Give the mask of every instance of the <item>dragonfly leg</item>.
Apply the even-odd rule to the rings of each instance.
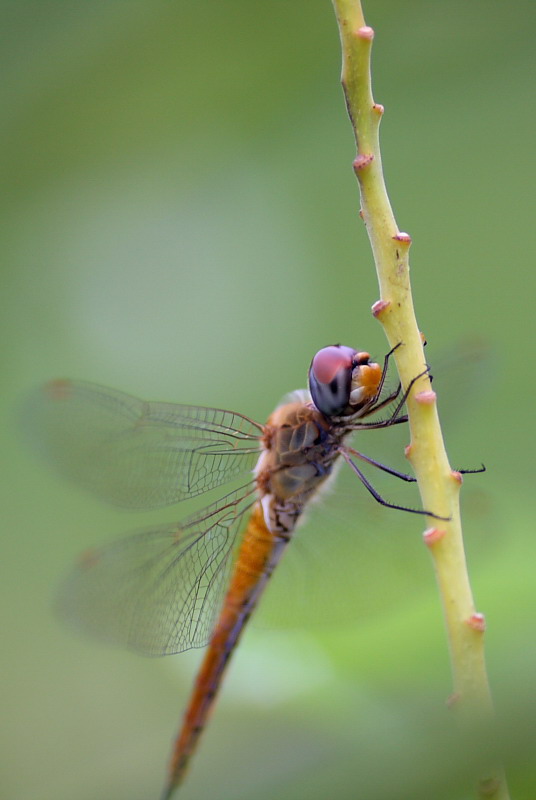
[[[415,509],[388,502],[376,491],[372,485],[350,457],[350,455],[341,449],[341,454],[366,488],[378,503],[386,507],[420,515],[428,516],[445,521],[449,521],[450,517],[441,516],[429,511],[420,509]]]
[[[398,417],[402,409],[405,404],[410,393],[416,381],[423,377],[429,373],[429,367],[427,366],[425,370],[424,370],[413,378],[410,382],[407,388],[404,392],[400,400],[394,410],[391,417],[386,421],[387,425],[392,425]]]
[[[385,356],[379,383],[375,394],[371,400],[370,405],[371,409],[375,406],[377,407],[373,410],[377,410],[384,405],[396,398],[401,390],[401,385],[399,384],[398,388],[393,395],[391,400],[388,398],[380,404],[377,403],[381,395],[388,371],[389,360],[392,355],[402,344],[402,342],[398,342]],[[366,413],[372,413],[372,411]]]
[[[486,468],[484,464],[483,465],[482,463],[480,468],[470,469],[455,469],[455,471],[461,474],[476,474],[486,472]]]
[[[383,408],[389,405],[399,396],[401,389],[401,385],[399,382],[397,389],[385,398],[380,402],[376,402],[376,400],[371,401],[371,405],[364,409],[364,411],[361,415],[360,418],[366,417],[377,412]]]
[[[377,468],[385,472],[401,479],[407,482],[416,482],[416,478],[406,473],[399,471],[373,459],[352,448],[343,448],[347,454],[355,456]]]
[[[365,423],[357,423],[352,425],[350,429],[353,431],[362,430],[366,430],[383,428],[398,424],[404,423],[408,421],[408,415],[399,416],[393,420],[389,418],[385,420],[380,420],[375,422]]]
[[[379,395],[382,389],[384,381],[389,357],[400,344],[400,343],[388,353],[384,361],[384,365],[377,392],[364,412],[361,416],[361,418],[368,416],[378,411],[396,400],[400,393],[401,389],[400,382],[396,390],[383,400],[378,402]],[[415,382],[425,375],[430,373],[428,367],[412,379],[389,418],[385,420],[380,424],[375,424],[374,427],[388,427],[397,423],[401,411],[408,397]],[[356,424],[353,429],[359,429],[360,425]],[[362,427],[373,427],[364,423]],[[405,422],[408,418],[403,418]]]

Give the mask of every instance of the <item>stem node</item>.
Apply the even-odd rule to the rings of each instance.
[[[359,155],[354,159],[353,164],[354,171],[357,172],[364,169],[370,165],[374,159],[374,154],[368,153],[370,154],[363,154]]]
[[[372,305],[371,309],[372,313],[375,318],[380,319],[391,305],[391,302],[387,300],[378,300]]]
[[[396,241],[406,245],[407,245],[408,249],[412,242],[412,239],[409,233],[403,232],[399,232],[391,238]]]
[[[431,390],[425,390],[427,391],[422,391],[416,394],[415,397],[416,402],[423,405],[434,405],[436,401],[437,397],[435,391]]]
[[[443,538],[446,534],[446,530],[437,528],[430,528],[423,532],[423,539],[426,545],[430,547]]]
[[[362,39],[369,40],[373,40],[374,36],[374,31],[372,27],[368,26],[361,26],[357,32],[357,36]]]
[[[474,612],[466,621],[466,623],[472,630],[483,633],[486,628],[486,622],[484,613]]]

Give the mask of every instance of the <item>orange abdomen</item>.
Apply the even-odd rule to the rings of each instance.
[[[181,781],[184,776],[188,763],[206,723],[230,656],[253,609],[265,585],[287,542],[269,531],[265,523],[260,503],[256,502],[236,559],[229,588],[205,656],[202,662],[171,760],[168,786],[162,800],[170,797],[174,789]]]

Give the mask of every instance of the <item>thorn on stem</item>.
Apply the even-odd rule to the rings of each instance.
[[[412,242],[412,238],[408,233],[400,231],[396,235],[392,237],[393,240],[399,242],[403,245],[407,245],[408,249]]]
[[[446,702],[447,708],[451,708],[459,702],[460,698],[460,693],[456,692],[454,692],[447,698]]]
[[[387,300],[378,300],[372,305],[371,309],[372,313],[375,318],[380,318],[391,304],[391,302]]]
[[[364,26],[359,28],[357,32],[357,36],[362,39],[369,40],[373,40],[374,36],[374,31],[372,27],[368,26]]]
[[[455,470],[451,470],[451,476],[459,485],[463,484],[463,477],[461,473],[459,471]]]
[[[404,449],[404,454],[406,458],[406,459],[411,460],[412,448],[413,450],[412,445],[410,442]]]
[[[370,153],[371,154],[361,154],[356,157],[353,162],[353,168],[356,173],[370,165],[374,158],[374,154]]]
[[[435,528],[428,528],[423,534],[423,539],[426,545],[430,547],[445,536],[447,532],[443,529]]]
[[[478,632],[484,632],[486,628],[485,616],[483,613],[475,612],[465,621],[468,626],[472,629]]]
[[[416,402],[422,405],[433,405],[436,401],[437,397],[436,393],[432,390],[425,390],[427,391],[422,391],[416,394],[415,397]]]
[[[372,107],[372,110],[378,114],[380,116],[382,116],[384,112],[384,106],[380,104],[374,103]]]

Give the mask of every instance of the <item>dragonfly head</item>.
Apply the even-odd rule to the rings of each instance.
[[[309,389],[315,406],[326,416],[331,417],[350,416],[356,413],[375,397],[381,377],[381,369],[379,365],[370,361],[370,354],[342,345],[332,345],[319,350],[313,358],[309,371]]]

